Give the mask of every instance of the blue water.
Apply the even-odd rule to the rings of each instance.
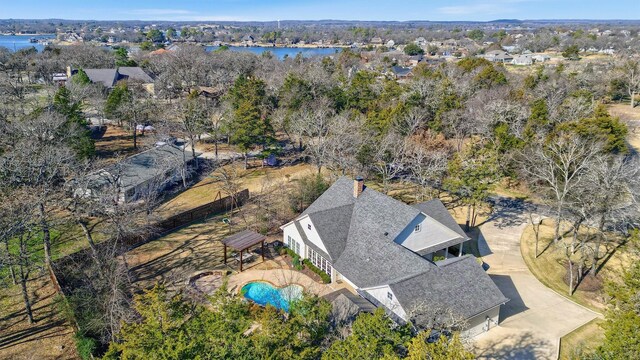
[[[0,35],[0,47],[4,47],[8,48],[11,52],[19,50],[23,48],[35,47],[38,51],[42,51],[44,49],[44,45],[37,43],[31,43],[28,41],[32,38],[41,39],[54,39],[56,35],[49,34],[51,35]]]
[[[241,288],[241,293],[248,299],[262,306],[271,305],[279,309],[289,312],[289,306],[292,301],[300,299],[302,296],[302,287],[298,285],[291,285],[281,288],[277,288],[266,282],[250,282]]]
[[[290,57],[294,57],[299,53],[301,53],[303,57],[326,56],[332,55],[343,50],[340,48],[311,48],[279,47],[242,47],[230,46],[229,49],[233,51],[244,52],[250,52],[259,55],[267,51],[271,52],[281,60],[285,58],[285,56]],[[210,51],[218,49],[220,47],[214,46],[207,46],[205,50]]]

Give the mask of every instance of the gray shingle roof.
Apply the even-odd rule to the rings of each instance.
[[[358,295],[353,294],[348,290],[343,288],[330,293],[323,296],[327,301],[331,303],[338,302],[347,302],[356,306],[359,311],[368,312],[374,312],[376,308],[373,304],[364,298]]]
[[[93,84],[94,83],[102,83],[105,87],[109,88],[113,87],[118,80],[118,74],[116,69],[83,69]]]
[[[306,238],[299,222],[294,221],[304,242],[322,255],[328,255],[334,268],[358,287],[365,288],[391,284],[393,290],[404,308],[413,306],[420,299],[437,304],[445,304],[454,309],[464,307],[462,316],[471,316],[508,301],[473,258],[465,257],[435,264],[394,241],[403,230],[423,213],[432,218],[460,236],[454,239],[444,238],[456,243],[468,238],[438,199],[411,206],[366,187],[360,196],[353,198],[353,181],[343,176],[338,180],[300,216],[308,215],[313,223],[329,253],[325,254]]]
[[[438,199],[433,199],[426,202],[415,204],[414,207],[432,218],[456,233],[465,239],[469,239],[469,238],[448,211],[442,202]]]
[[[124,190],[137,186],[165,174],[167,170],[174,169],[183,163],[183,151],[175,146],[169,145],[161,145],[132,156],[118,163],[97,172],[94,179],[95,187],[105,184],[114,179],[118,179],[120,187]],[[191,152],[187,151],[185,154],[188,162],[193,159]],[[106,175],[111,179],[105,179]]]
[[[130,79],[140,81],[144,83],[152,83],[153,79],[143,70],[139,67],[121,67],[117,69],[83,69],[93,84],[94,83],[102,83],[105,87],[110,88],[114,87],[119,80]]]
[[[118,67],[118,73],[122,76],[124,76],[134,80],[140,81],[143,83],[150,83],[154,82],[153,78],[147,74],[144,70],[139,67]]]
[[[393,66],[392,69],[393,73],[397,75],[398,76],[407,76],[411,73],[412,69],[399,66]]]
[[[325,244],[326,248],[329,253],[329,260],[333,262],[339,258],[345,248],[349,231],[354,205],[349,204],[331,209],[310,213],[309,216],[316,230]]]
[[[417,276],[394,283],[390,286],[397,299],[408,314],[415,310],[413,321],[419,323],[421,314],[420,307],[425,306],[437,309],[450,309],[466,319],[509,301],[477,262],[475,258],[467,255],[459,258],[450,259],[439,263],[437,267]]]

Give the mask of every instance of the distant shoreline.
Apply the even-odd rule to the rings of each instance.
[[[0,33],[0,36],[43,36],[47,35],[56,36],[56,34],[52,33],[42,33],[26,34],[22,33],[18,34],[6,33]]]

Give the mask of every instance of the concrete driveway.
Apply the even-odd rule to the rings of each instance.
[[[558,359],[559,339],[576,328],[601,315],[578,305],[544,286],[530,273],[521,255],[520,246],[520,237],[527,224],[525,216],[514,214],[498,217],[481,226],[481,234],[479,240],[480,251],[484,260],[489,266],[488,273],[507,298],[512,299],[501,308],[499,325],[486,333],[474,338],[475,352],[480,359]]]

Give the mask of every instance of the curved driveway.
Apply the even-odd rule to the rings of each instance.
[[[489,266],[488,273],[507,298],[512,299],[501,308],[499,325],[488,332],[473,339],[476,355],[482,359],[557,359],[558,355],[559,339],[576,328],[601,315],[576,304],[551,290],[537,280],[529,271],[521,255],[520,242],[521,235],[527,224],[524,216],[513,214],[509,216],[501,216],[481,226],[481,234],[479,238],[479,247],[484,260]]]

